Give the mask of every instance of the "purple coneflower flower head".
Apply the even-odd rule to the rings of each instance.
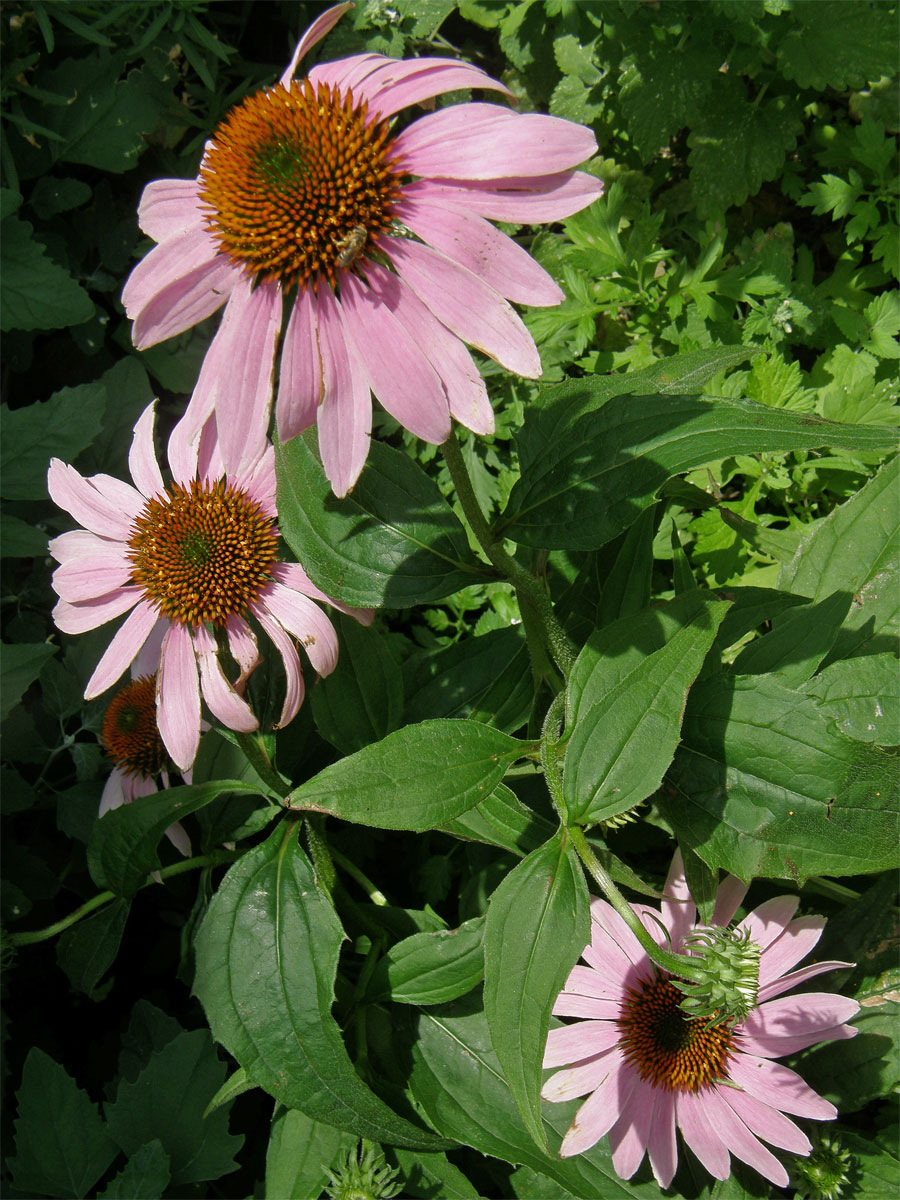
[[[554,281],[517,243],[495,228],[491,220],[527,223],[559,220],[589,205],[603,190],[599,180],[573,169],[597,150],[592,132],[562,118],[514,112],[500,104],[463,103],[426,114],[395,133],[394,119],[403,109],[457,88],[509,91],[478,68],[452,59],[426,58],[400,61],[369,53],[315,66],[302,82],[293,78],[298,61],[351,6],[343,3],[324,12],[305,33],[278,84],[249,96],[229,113],[208,142],[196,180],[159,180],[147,186],[139,207],[140,226],[158,244],[134,270],[122,292],[136,347],[147,348],[186,330],[225,306],[222,322],[207,352],[189,409],[192,434],[216,411],[225,466],[233,470],[246,444],[261,446],[268,429],[278,342],[282,341],[276,411],[278,435],[283,442],[317,422],[321,458],[336,494],[350,491],[368,455],[373,395],[409,431],[433,444],[448,439],[452,418],[478,433],[491,433],[495,423],[486,390],[466,343],[524,377],[539,377],[542,366],[533,340],[510,303],[553,306],[565,297]]]
[[[223,469],[214,422],[207,423],[198,439],[189,440],[183,421],[173,431],[167,451],[173,481],[165,485],[153,445],[154,405],[149,406],[136,424],[129,460],[133,486],[103,473],[84,479],[73,467],[52,459],[47,478],[50,496],[84,527],[52,539],[49,550],[60,564],[52,578],[59,600],[52,614],[61,631],[76,635],[128,614],[110,642],[85,689],[87,700],[104,693],[125,672],[151,637],[161,638],[156,667],[156,716],[163,743],[176,766],[183,771],[192,765],[199,744],[202,697],[212,715],[233,731],[252,732],[259,722],[242,694],[247,680],[261,659],[251,617],[280,651],[286,673],[286,691],[279,727],[294,719],[305,692],[296,642],[300,641],[316,673],[326,676],[336,665],[338,648],[334,627],[315,601],[325,601],[367,623],[372,612],[347,608],[321,593],[298,564],[281,561],[276,523],[274,453],[270,444],[257,456],[240,461],[234,473]],[[228,656],[236,663],[237,677],[230,680],[221,663]]]
[[[559,1149],[563,1158],[582,1153],[608,1133],[614,1168],[622,1178],[631,1178],[647,1153],[659,1186],[670,1185],[677,1166],[676,1130],[709,1172],[718,1179],[728,1178],[732,1154],[781,1188],[788,1183],[788,1173],[763,1142],[799,1155],[809,1155],[811,1141],[786,1114],[818,1120],[834,1119],[837,1109],[810,1089],[796,1073],[773,1060],[816,1044],[855,1036],[856,1030],[844,1023],[860,1009],[854,1000],[831,993],[807,992],[789,997],[785,993],[821,973],[853,964],[831,961],[792,970],[817,945],[826,921],[817,915],[793,919],[799,900],[787,894],[765,902],[741,921],[736,932],[747,931],[760,950],[758,1002],[745,1020],[729,1026],[686,1017],[680,1006],[685,996],[652,962],[622,918],[601,898],[591,902],[591,940],[554,1005],[553,1013],[578,1020],[549,1031],[544,1068],[566,1066],[547,1081],[541,1093],[546,1100],[563,1101],[587,1095]],[[680,851],[675,853],[660,911],[638,904],[632,906],[654,938],[663,946],[666,935],[657,923],[661,917],[672,949],[678,951],[696,930],[696,909],[688,890]],[[730,875],[719,886],[712,925],[727,926],[747,891],[746,885]]]

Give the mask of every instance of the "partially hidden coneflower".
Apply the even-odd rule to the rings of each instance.
[[[352,5],[330,7],[307,29],[279,83],[250,95],[228,113],[206,146],[196,179],[165,179],[148,184],[139,207],[140,226],[158,244],[133,271],[122,292],[136,347],[143,349],[179,334],[226,306],[221,323],[206,355],[187,415],[194,433],[215,411],[225,466],[232,470],[247,443],[260,447],[268,429],[279,340],[281,344],[276,412],[278,435],[283,442],[316,423],[321,458],[336,495],[350,491],[367,457],[372,418],[371,394],[406,428],[429,443],[442,443],[451,433],[451,417],[477,433],[492,433],[495,418],[468,343],[519,375],[535,379],[542,371],[535,343],[511,304],[556,305],[565,297],[555,282],[517,243],[490,223],[495,220],[527,224],[559,220],[585,207],[603,191],[598,179],[573,169],[597,150],[591,131],[559,117],[515,113],[503,104],[461,103],[424,115],[398,132],[393,124],[400,111],[456,89],[484,89],[509,95],[507,88],[473,65],[444,57],[399,61],[377,54],[357,55],[315,66],[302,82],[293,78],[299,60]]]
[[[315,601],[325,601],[367,623],[372,612],[348,608],[323,595],[298,564],[281,561],[275,502],[274,452],[270,444],[228,473],[222,463],[214,423],[208,421],[199,437],[190,439],[182,421],[173,431],[167,451],[173,480],[165,484],[153,445],[154,405],[149,406],[136,424],[129,460],[134,486],[102,473],[85,479],[73,467],[53,458],[48,473],[49,495],[84,527],[53,539],[48,549],[59,564],[51,579],[59,600],[52,613],[57,627],[68,634],[79,634],[128,614],[108,645],[84,691],[87,700],[104,693],[127,670],[149,639],[159,638],[155,693],[157,725],[166,750],[180,771],[191,767],[199,744],[202,698],[212,715],[232,731],[253,732],[259,721],[242,694],[247,680],[260,661],[254,622],[275,645],[284,663],[287,688],[278,726],[285,726],[296,714],[303,699],[304,685],[297,648],[298,641],[318,674],[327,675],[337,663],[338,644],[333,625]]]
[[[657,1183],[667,1188],[677,1167],[676,1130],[708,1171],[718,1179],[728,1178],[732,1154],[781,1188],[788,1183],[788,1172],[763,1142],[798,1155],[810,1154],[811,1141],[786,1114],[817,1120],[834,1119],[837,1109],[807,1086],[797,1073],[773,1061],[821,1042],[852,1037],[857,1031],[844,1023],[860,1009],[856,1001],[837,994],[814,992],[785,996],[791,989],[824,972],[853,964],[831,961],[791,970],[816,946],[825,925],[824,917],[808,916],[794,919],[798,898],[786,895],[769,900],[748,914],[737,926],[738,942],[745,937],[759,947],[758,995],[745,1019],[724,1025],[686,1015],[683,991],[655,966],[621,916],[603,899],[591,904],[591,940],[554,1005],[554,1014],[578,1019],[549,1032],[544,1067],[563,1067],[544,1084],[542,1096],[556,1102],[586,1096],[559,1148],[563,1158],[582,1153],[608,1133],[614,1168],[621,1178],[630,1179],[647,1153]],[[697,946],[697,912],[687,886],[681,854],[675,853],[660,910],[638,904],[632,906],[653,938],[677,951]],[[747,891],[746,885],[729,875],[719,887],[711,926],[727,927]]]

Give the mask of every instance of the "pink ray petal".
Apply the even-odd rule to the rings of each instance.
[[[243,280],[234,290],[223,318],[220,333],[226,342],[222,349],[229,368],[219,379],[216,395],[216,422],[222,458],[228,473],[238,473],[244,464],[255,459],[265,448],[271,407],[276,346],[281,327],[282,299],[281,288],[265,283],[252,290],[250,282]]]
[[[426,200],[400,202],[396,209],[398,218],[417,236],[453,261],[481,278],[505,298],[517,303],[535,306],[554,306],[565,300],[565,294],[547,272],[519,245],[478,215]]]
[[[241,692],[250,676],[261,661],[256,637],[251,628],[244,619],[232,614],[227,618],[226,629],[230,653],[240,669],[240,675],[233,685],[236,691]]]
[[[783,976],[760,988],[758,999],[760,1002],[769,1000],[821,974],[834,970],[855,967],[855,963],[839,961],[827,961],[819,963],[815,963]]]
[[[793,967],[814,949],[820,938],[826,924],[825,917],[809,916],[792,921],[778,938],[768,946],[761,956],[759,976],[759,986],[763,987],[774,981]]]
[[[783,1112],[798,1116],[821,1120],[833,1119],[837,1114],[835,1107],[816,1093],[794,1072],[780,1064],[751,1054],[738,1053],[729,1061],[728,1076],[731,1082],[743,1088],[752,1096],[764,1103]]]
[[[355,98],[360,97],[366,81],[387,62],[396,61],[374,53],[367,53],[316,64],[309,72],[307,77],[316,89],[323,83],[345,95],[349,90]]]
[[[621,1038],[621,1033],[616,1023],[609,1021],[595,1021],[587,1020],[549,1030],[542,1066],[545,1070],[567,1064],[574,1064],[603,1053],[617,1045]]]
[[[48,473],[48,490],[52,499],[58,506],[71,514],[80,525],[99,536],[123,542],[128,541],[133,520],[94,486],[91,480],[86,480],[72,467],[55,458],[50,461]]]
[[[323,389],[316,324],[316,302],[311,288],[305,288],[297,294],[286,330],[282,351],[276,409],[276,415],[279,439],[284,443],[314,424]]]
[[[859,1011],[859,1005],[852,999],[833,993],[803,993],[760,1004],[744,1022],[741,1032],[741,1047],[745,1052],[764,1057],[783,1057],[823,1041],[840,1040],[855,1036],[857,1030],[844,1024]]]
[[[316,604],[301,594],[276,582],[267,586],[253,610],[265,610],[279,622],[285,629],[299,640],[317,673],[322,676],[328,675],[337,664],[338,650],[337,637],[329,619]]]
[[[170,756],[181,771],[192,766],[199,745],[200,729],[200,694],[197,665],[190,634],[184,626],[172,624],[164,638],[157,681],[157,722],[160,734]]]
[[[787,1187],[788,1175],[784,1167],[772,1153],[757,1139],[727,1102],[720,1089],[714,1088],[703,1094],[705,1111],[720,1137],[734,1156],[747,1164],[777,1186]]]
[[[603,931],[626,957],[631,965],[640,969],[644,968],[649,960],[647,954],[626,922],[609,904],[602,911],[602,923]]]
[[[730,1172],[730,1161],[728,1149],[718,1129],[712,1124],[706,1110],[705,1102],[709,1093],[679,1092],[676,1097],[676,1119],[685,1141],[704,1167],[717,1179],[726,1179]]]
[[[314,584],[301,566],[295,563],[278,563],[273,565],[271,573],[274,579],[312,599],[327,604],[357,620],[360,624],[367,626],[371,624],[374,614],[372,609],[363,609],[345,605],[324,593]]]
[[[91,555],[62,564],[54,572],[52,577],[53,587],[60,599],[69,603],[87,602],[99,599],[112,592],[127,585],[131,579],[132,567],[122,550],[105,554]]]
[[[216,641],[202,624],[193,632],[193,642],[199,668],[201,693],[211,712],[227,728],[240,732],[252,732],[259,728],[259,722],[248,704],[235,690],[225,675],[218,658]]]
[[[559,1151],[561,1157],[566,1158],[582,1153],[595,1144],[608,1131],[618,1118],[622,1106],[638,1083],[637,1074],[619,1057],[610,1063],[608,1073],[580,1108],[564,1138]]]
[[[372,391],[386,410],[415,435],[436,445],[445,441],[450,435],[449,405],[439,378],[420,349],[391,311],[391,294],[380,295],[373,289],[366,290],[354,276],[348,275],[342,283],[339,307],[345,332],[366,374]]]
[[[98,816],[102,817],[105,813],[120,807],[127,801],[124,790],[124,773],[118,768],[114,768],[106,781],[101,795]]]
[[[374,70],[360,87],[354,88],[354,97],[368,101],[370,115],[383,121],[404,108],[450,91],[473,88],[498,91],[508,96],[513,96],[503,84],[493,79],[478,67],[455,59],[429,57],[403,61],[389,59]]]
[[[246,468],[236,477],[232,477],[232,482],[236,488],[243,491],[271,518],[277,518],[276,496],[276,481],[273,446],[269,443],[261,456],[251,466]]]
[[[61,600],[55,606],[52,613],[55,625],[64,633],[73,634],[83,633],[96,628],[128,611],[143,597],[143,590],[137,587],[125,587],[89,602],[74,604]]]
[[[189,836],[180,822],[175,822],[166,828],[165,835],[170,842],[183,857],[189,857],[191,853],[191,844]]]
[[[395,139],[393,150],[410,174],[464,180],[496,180],[505,176],[547,175],[564,171],[583,163],[596,152],[597,144],[591,129],[560,118],[531,113],[515,114],[490,104],[468,104],[448,107],[418,119]]]
[[[368,453],[372,416],[369,384],[354,352],[348,354],[337,305],[329,288],[323,286],[317,295],[319,343],[323,372],[324,394],[317,421],[319,448],[324,470],[336,496],[345,496],[353,487],[361,472]]]
[[[711,925],[725,926],[729,924],[743,900],[748,889],[748,885],[736,877],[728,874],[719,884],[716,895],[716,900]]]
[[[561,1102],[588,1095],[603,1085],[618,1068],[623,1061],[619,1053],[612,1049],[580,1062],[575,1066],[558,1071],[545,1082],[541,1090],[542,1099],[552,1102]]]
[[[810,1153],[811,1144],[807,1136],[784,1114],[739,1089],[719,1087],[717,1091],[722,1099],[738,1116],[753,1133],[776,1146],[796,1154],[805,1155]]]
[[[559,1016],[579,1017],[600,1020],[616,1020],[621,1013],[621,1002],[600,997],[586,996],[579,993],[564,992],[559,994],[552,1008],[553,1014]]]
[[[531,336],[508,302],[475,275],[460,267],[438,252],[407,239],[394,238],[390,240],[389,255],[402,278],[440,321],[465,341],[512,371],[527,378],[537,378],[541,373],[540,358]]]
[[[48,553],[62,565],[88,556],[96,555],[102,557],[108,554],[125,554],[125,548],[121,541],[101,537],[83,528],[64,533],[50,540],[48,544]]]
[[[537,223],[562,220],[585,208],[603,193],[603,182],[590,175],[576,170],[551,175],[472,181],[464,183],[447,180],[420,179],[403,188],[403,195],[411,198],[426,197],[460,206],[489,219],[519,223]]]
[[[291,722],[298,712],[304,697],[305,689],[299,657],[293,641],[280,624],[271,617],[260,607],[255,615],[280,654],[284,665],[286,680],[286,691],[282,711],[276,728],[283,728]]]
[[[749,931],[750,937],[763,951],[784,932],[799,904],[799,900],[797,896],[783,895],[766,901],[741,921],[737,927],[738,932]]]
[[[136,678],[155,674],[158,668],[163,640],[169,626],[169,621],[165,618],[158,618],[156,624],[151,631],[134,661],[132,665],[132,677]]]
[[[155,400],[143,412],[134,427],[133,436],[129,454],[129,469],[135,484],[140,492],[148,499],[165,494],[165,489],[154,446],[155,410]]]
[[[663,898],[660,905],[660,914],[671,935],[673,950],[678,951],[685,937],[691,930],[696,919],[696,907],[691,897],[687,883],[681,850],[676,848],[663,890]]]
[[[647,1148],[653,1114],[652,1091],[643,1083],[638,1082],[615,1125],[609,1130],[609,1141],[614,1168],[621,1179],[630,1179],[642,1162]]]
[[[288,67],[279,81],[285,86],[291,80],[301,59],[327,34],[347,11],[353,7],[352,0],[345,1],[330,7],[323,12],[312,22],[300,39]]]
[[[648,1155],[654,1176],[661,1187],[665,1188],[669,1186],[677,1168],[677,1151],[675,1109],[675,1093],[659,1089],[651,1088],[653,1109],[648,1138]]]
[[[198,203],[199,191],[197,178],[191,179],[162,179],[151,182],[145,188],[138,207],[138,222],[141,230],[156,242],[162,242],[174,237],[183,236],[205,221],[205,216]]]
[[[103,497],[106,501],[128,516],[133,523],[146,507],[146,502],[144,498],[136,488],[124,481],[103,473],[99,473],[90,477],[88,481]]]
[[[155,610],[149,601],[142,600],[133,610],[116,633],[97,665],[85,689],[85,699],[90,700],[101,694],[114,684],[133,662],[152,631],[158,618]]]

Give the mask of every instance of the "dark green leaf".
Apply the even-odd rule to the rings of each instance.
[[[484,1004],[493,1046],[524,1124],[537,1145],[546,1151],[547,1139],[541,1116],[541,1064],[553,1004],[590,937],[589,897],[582,867],[563,830],[554,838],[515,867],[490,897],[484,936]]]
[[[349,754],[383,738],[399,726],[403,707],[403,687],[402,674],[380,630],[364,627],[352,618],[339,614],[337,618],[340,652],[337,667],[329,676],[319,681],[311,696],[313,712],[320,733],[344,754]]]
[[[831,649],[850,607],[850,593],[838,591],[816,603],[793,608],[775,620],[770,631],[745,647],[734,661],[733,668],[735,674],[751,675],[771,673],[786,687],[799,687],[807,681]]]
[[[76,989],[90,995],[116,958],[130,907],[129,901],[117,899],[63,933],[57,944],[57,957],[60,966]]]
[[[0,407],[0,431],[3,448],[0,452],[0,468],[2,472],[1,494],[8,499],[41,500],[47,498],[47,472],[51,456],[70,462],[90,443],[100,430],[104,412],[105,398],[97,383],[59,390],[45,402],[14,410]]]
[[[272,1123],[266,1158],[265,1196],[280,1200],[308,1200],[319,1196],[328,1181],[327,1171],[335,1162],[340,1153],[353,1147],[356,1140],[352,1134],[311,1118],[296,1109],[279,1109]]]
[[[672,476],[728,455],[837,446],[849,449],[880,451],[892,449],[897,440],[894,431],[878,427],[841,425],[804,414],[779,410],[745,400],[666,394],[606,397],[592,379],[570,381],[553,390],[544,405],[528,414],[518,438],[522,475],[513,488],[501,525],[502,533],[526,545],[562,549],[595,549],[631,525],[652,502],[657,491]]]
[[[131,896],[143,885],[151,871],[160,866],[155,849],[169,825],[209,803],[224,792],[255,793],[258,789],[251,784],[238,781],[221,780],[207,784],[170,788],[137,799],[132,803],[107,812],[95,825],[88,848],[88,864],[97,887],[108,888],[123,896]]]
[[[61,178],[45,175],[38,180],[30,196],[30,203],[36,214],[44,220],[82,205],[90,199],[92,194],[91,187],[82,181],[72,178]]]
[[[178,1022],[145,999],[139,999],[132,1010],[128,1027],[123,1035],[118,1064],[119,1077],[133,1083],[145,1068],[154,1054],[160,1051],[184,1031]]]
[[[367,999],[373,1001],[388,999],[401,1003],[424,1005],[444,1003],[467,993],[482,981],[484,970],[484,957],[482,947],[484,918],[474,918],[455,929],[418,933],[397,943],[389,949],[372,974],[367,991]]]
[[[330,814],[351,821],[382,828],[421,831],[443,825],[491,794],[512,761],[528,751],[528,745],[479,722],[459,720],[436,720],[408,726],[330,766],[292,792],[285,803],[291,808]]]
[[[900,1164],[894,1128],[890,1128],[886,1135],[870,1140],[852,1131],[840,1128],[835,1131],[842,1146],[852,1154],[854,1168],[852,1177],[858,1194],[869,1200],[894,1200],[900,1190]]]
[[[603,583],[600,603],[598,607],[597,624],[601,628],[618,619],[644,610],[650,604],[653,563],[653,543],[662,507],[658,505],[644,510],[627,532],[611,569]]]
[[[12,516],[0,513],[0,557],[33,557],[46,555],[47,551],[48,536],[46,532]]]
[[[536,849],[552,836],[555,827],[550,822],[524,805],[506,785],[501,783],[486,799],[443,826],[444,830],[456,837],[497,846],[521,857]]]
[[[57,394],[65,396],[70,412],[99,411],[101,415],[99,427],[89,444],[78,456],[76,467],[85,475],[102,472],[128,478],[128,456],[131,446],[134,425],[154,396],[146,371],[138,359],[130,357],[119,361],[101,376],[88,384],[65,390]]]
[[[779,65],[786,78],[795,81],[802,87],[824,91],[827,86],[841,91],[848,87],[860,88],[885,76],[896,76],[898,53],[896,14],[888,5],[848,5],[840,0],[800,0],[791,7],[799,23],[783,39],[777,49]]]
[[[5,717],[20,700],[29,686],[38,678],[44,665],[56,652],[56,647],[45,643],[32,644],[3,642],[0,660],[0,717]]]
[[[55,329],[84,322],[94,313],[94,307],[89,295],[71,276],[67,270],[48,257],[44,246],[34,238],[32,225],[12,215],[3,221],[0,258],[0,268],[4,280],[0,310],[0,327],[4,332],[14,329]]]
[[[900,980],[900,972],[895,967],[890,984],[890,995],[858,996],[865,1006],[852,1021],[858,1032],[853,1040],[827,1043],[804,1053],[799,1060],[799,1072],[812,1088],[836,1104],[842,1113],[856,1112],[872,1101],[879,1100],[894,1093],[900,1084],[900,1005],[895,998]]]
[[[276,447],[279,521],[282,533],[313,581],[328,594],[350,605],[399,608],[440,599],[485,576],[473,557],[460,522],[441,496],[436,484],[407,455],[373,440],[366,467],[352,494],[341,501],[333,496],[309,434]]]
[[[805,684],[802,691],[816,698],[822,711],[836,722],[838,729],[847,737],[886,746],[895,745],[900,734],[900,675],[896,657],[891,653],[853,658],[834,663]]]
[[[163,1195],[170,1181],[170,1169],[169,1158],[158,1139],[154,1139],[141,1147],[131,1156],[125,1166],[102,1192],[98,1193],[97,1200],[156,1200]]]
[[[25,1062],[21,1086],[17,1094],[16,1152],[9,1162],[15,1188],[22,1193],[43,1195],[56,1198],[85,1197],[116,1156],[116,1147],[106,1130],[96,1107],[63,1068],[41,1050],[32,1047]]]
[[[479,1200],[479,1193],[460,1170],[451,1163],[443,1153],[415,1153],[396,1148],[392,1153],[404,1176],[404,1195],[421,1200],[468,1200]]]
[[[209,1034],[205,1029],[181,1033],[153,1055],[135,1081],[121,1080],[114,1103],[108,1105],[106,1112],[109,1131],[122,1150],[130,1156],[149,1141],[158,1139],[170,1160],[171,1179],[175,1185],[215,1179],[238,1168],[232,1157],[241,1149],[243,1138],[228,1133],[228,1113],[223,1108],[204,1118],[204,1111],[224,1080],[227,1068],[218,1058]]]
[[[228,873],[212,901],[197,937],[195,990],[204,1007],[213,1033],[257,1084],[281,1102],[313,1118],[363,1136],[413,1148],[441,1148],[437,1138],[402,1119],[368,1089],[354,1070],[331,1012],[338,955],[344,935],[338,918],[297,841],[297,824],[287,820],[266,841],[243,856]]]

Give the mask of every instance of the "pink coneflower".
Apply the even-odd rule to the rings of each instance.
[[[154,406],[149,406],[136,424],[128,463],[135,487],[104,474],[85,479],[72,467],[54,458],[48,473],[48,489],[55,502],[85,527],[59,536],[50,543],[50,551],[60,564],[52,578],[59,599],[52,615],[61,631],[76,635],[128,613],[87,684],[85,698],[97,697],[116,682],[151,636],[163,630],[157,670],[156,697],[158,727],[168,753],[181,771],[192,765],[200,737],[201,695],[212,714],[228,728],[245,733],[258,729],[258,720],[240,692],[260,660],[255,633],[246,619],[251,615],[280,652],[286,672],[286,693],[279,726],[295,717],[305,692],[295,640],[299,640],[316,672],[326,676],[336,665],[338,647],[334,627],[313,600],[325,601],[367,622],[372,613],[346,608],[322,594],[299,565],[280,561],[275,502],[274,454],[270,445],[257,457],[239,462],[236,473],[224,472],[212,422],[197,440],[189,441],[183,421],[174,430],[167,450],[173,481],[165,486],[153,446]],[[225,645],[240,674],[230,681],[222,667]]]
[[[344,496],[354,484],[366,459],[372,418],[371,393],[407,429],[432,444],[448,439],[452,417],[477,433],[491,433],[495,423],[485,387],[465,342],[524,377],[539,377],[542,368],[534,341],[510,304],[555,305],[565,297],[554,281],[521,247],[490,224],[490,220],[530,223],[559,220],[589,205],[603,190],[597,179],[573,169],[597,150],[592,132],[566,120],[538,114],[516,114],[500,104],[462,103],[423,116],[396,134],[392,119],[404,108],[459,88],[508,90],[480,69],[452,59],[427,58],[399,61],[372,53],[315,66],[303,82],[292,79],[299,59],[328,32],[350,4],[327,9],[307,30],[280,82],[245,99],[230,112],[208,142],[197,179],[156,181],[146,187],[139,209],[140,226],[158,244],[134,270],[122,294],[136,346],[143,349],[181,333],[226,305],[221,324],[208,350],[187,416],[195,431],[215,409],[225,465],[232,470],[246,443],[261,445],[268,429],[277,346],[284,328],[277,399],[277,429],[283,442],[317,422],[321,457],[335,492]]]
[[[817,944],[826,921],[817,916],[792,919],[798,898],[783,895],[760,905],[738,925],[761,950],[757,1004],[746,1019],[731,1027],[688,1019],[679,1007],[684,995],[652,962],[622,918],[602,899],[592,901],[591,941],[582,956],[588,966],[576,965],[553,1008],[557,1015],[582,1019],[549,1032],[544,1067],[568,1066],[548,1080],[541,1093],[546,1100],[561,1101],[587,1095],[563,1141],[560,1152],[565,1158],[586,1151],[608,1132],[614,1168],[623,1179],[631,1178],[647,1152],[658,1184],[668,1187],[677,1166],[676,1129],[714,1178],[727,1178],[732,1154],[780,1187],[788,1183],[787,1171],[759,1139],[798,1155],[808,1155],[812,1144],[786,1114],[826,1121],[837,1116],[835,1107],[812,1091],[795,1072],[772,1061],[820,1042],[853,1037],[857,1030],[843,1023],[860,1008],[854,1000],[830,993],[807,993],[785,998],[783,993],[821,973],[853,964],[827,961],[791,971]],[[649,932],[662,946],[665,936],[657,923],[661,916],[674,951],[695,931],[696,909],[687,887],[681,855],[675,853],[660,912],[645,905],[632,905]],[[712,925],[727,926],[748,889],[739,880],[728,876],[719,887]]]
[[[108,706],[103,720],[101,741],[115,765],[103,789],[99,809],[100,818],[108,811],[133,802],[136,798],[156,793],[161,785],[165,790],[170,786],[168,757],[160,735],[156,717],[156,676],[151,674],[134,678],[118,691]],[[167,828],[166,835],[183,857],[191,853],[190,840],[182,825],[177,822]],[[183,772],[185,782],[190,783],[190,770]]]

